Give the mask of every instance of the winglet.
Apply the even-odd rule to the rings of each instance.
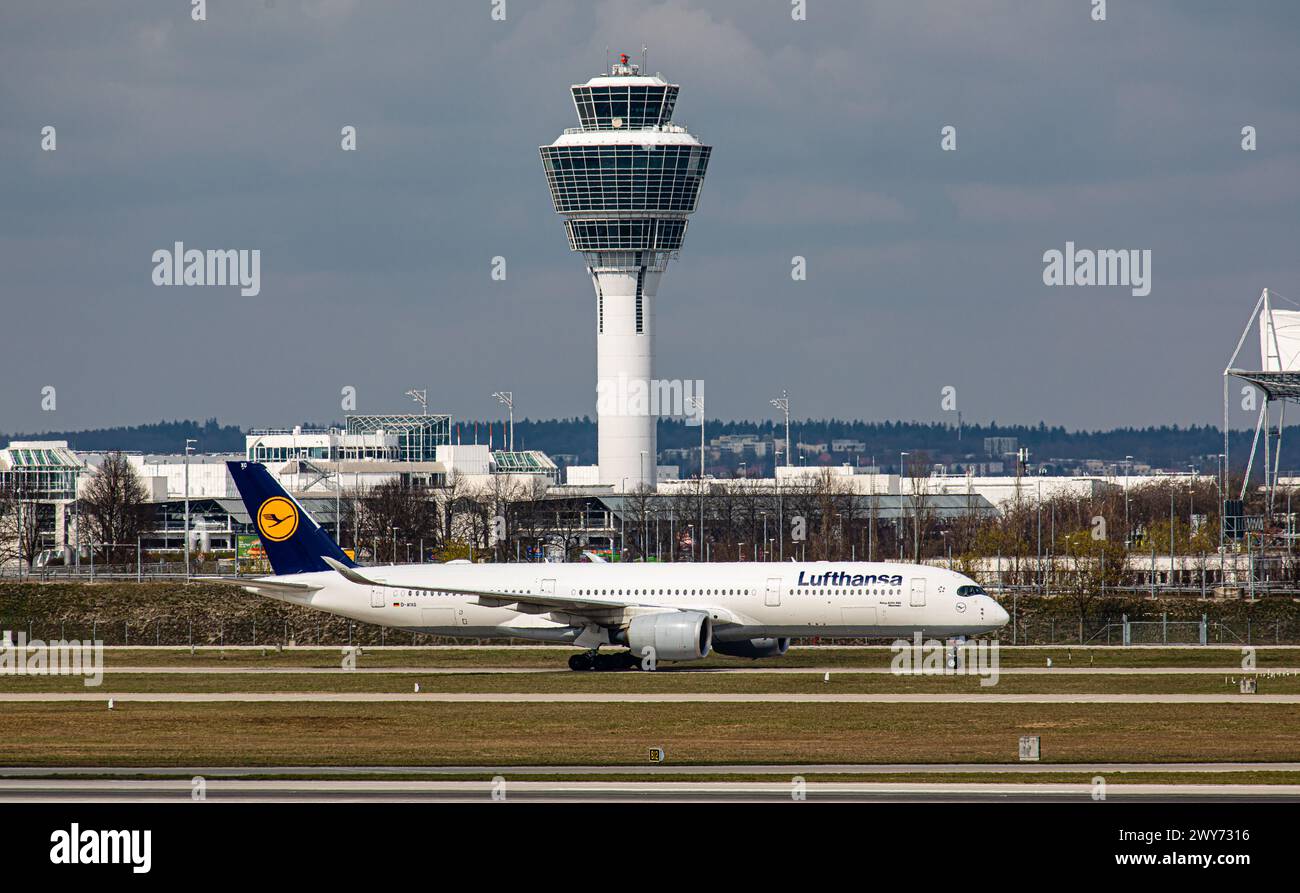
[[[322,560],[331,568],[336,571],[346,579],[353,583],[366,586],[381,585],[367,578],[356,570],[328,556],[321,556]]]

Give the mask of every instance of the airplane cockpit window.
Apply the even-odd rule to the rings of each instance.
[[[979,585],[965,585],[958,587],[956,594],[960,597],[966,597],[978,595],[984,595],[987,593]]]

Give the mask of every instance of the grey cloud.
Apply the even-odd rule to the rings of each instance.
[[[490,390],[511,386],[529,416],[584,414],[595,407],[591,287],[550,205],[535,148],[575,122],[566,87],[599,72],[606,54],[649,46],[649,67],[683,86],[678,113],[715,151],[699,214],[660,291],[659,351],[664,374],[705,378],[712,415],[766,415],[768,392],[788,386],[798,415],[938,418],[938,387],[957,383],[966,417],[1089,425],[1215,420],[1220,371],[1255,296],[1266,285],[1300,296],[1297,238],[1300,140],[1294,58],[1298,15],[1293,3],[1111,2],[1108,23],[1089,23],[1086,2],[810,2],[809,22],[791,22],[785,0],[510,0],[508,22],[490,22],[487,3],[283,1],[209,4],[209,22],[190,23],[186,3],[89,4],[57,2],[6,5],[0,16],[0,311],[6,327],[0,429],[74,428],[213,414],[246,425],[338,417],[338,388],[357,385],[364,410],[403,407],[406,387],[427,385],[437,406],[462,416],[495,412]],[[1155,291],[1143,300],[1121,291],[1043,288],[1040,255],[1065,241],[1154,250]],[[196,246],[263,249],[263,295],[253,300],[215,289],[153,288],[149,252],[179,239]],[[259,359],[292,350],[294,369],[269,382]],[[39,411],[39,388],[60,386],[58,419]],[[38,152],[41,125],[59,126],[59,152]],[[510,279],[495,284],[486,275],[493,255],[508,257]],[[360,152],[338,151],[342,125],[359,127]],[[939,127],[958,126],[958,152],[939,152]],[[1239,128],[1259,127],[1260,151],[1240,152]],[[793,254],[809,258],[809,282],[790,282]]]

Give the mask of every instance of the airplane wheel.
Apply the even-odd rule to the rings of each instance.
[[[580,671],[591,671],[599,668],[599,657],[588,653],[572,655],[569,660],[569,666],[571,670]]]

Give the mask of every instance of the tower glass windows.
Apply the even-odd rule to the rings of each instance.
[[[679,87],[673,85],[641,85],[587,86],[573,87],[574,102],[583,130],[646,129],[670,124]]]
[[[565,221],[571,249],[575,251],[678,251],[682,244],[687,223],[684,218],[673,219],[655,218],[599,218],[595,219],[571,219]]]
[[[544,166],[556,211],[562,213],[601,211],[664,211],[690,213],[696,210],[700,188],[706,172],[711,147],[695,145],[606,145],[602,146],[548,146],[541,149]]]

